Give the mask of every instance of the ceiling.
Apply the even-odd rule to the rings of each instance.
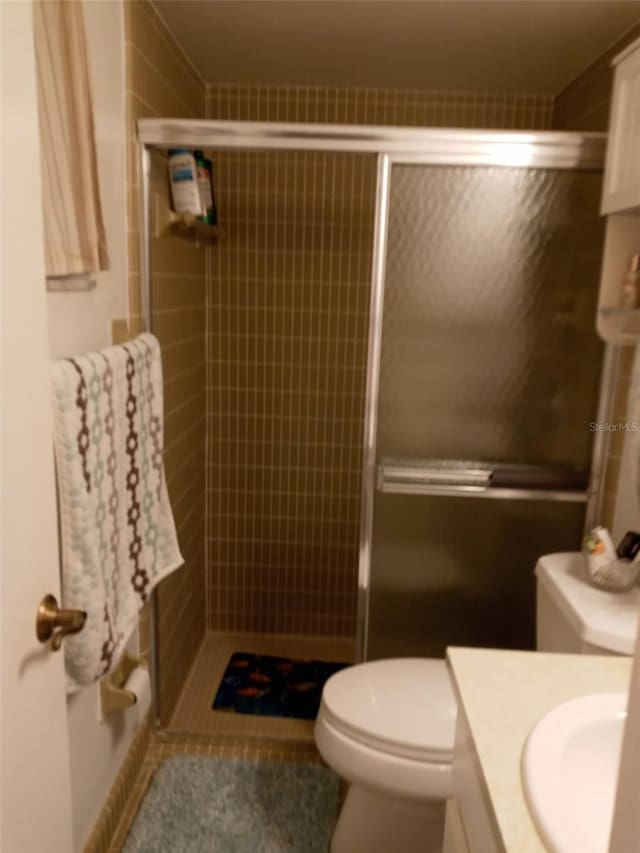
[[[265,0],[154,0],[154,5],[206,82],[253,84],[282,84],[420,88],[447,90],[520,92],[556,94],[633,25],[640,23],[640,2],[629,0],[441,0]]]

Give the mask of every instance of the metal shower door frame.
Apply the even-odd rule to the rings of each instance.
[[[365,410],[357,608],[357,658],[365,659],[368,628],[368,607],[370,587],[370,561],[375,479],[378,387],[391,170],[393,165],[461,165],[572,169],[603,169],[607,134],[552,131],[504,131],[299,123],[158,119],[139,119],[137,123],[140,179],[139,193],[141,269],[142,323],[145,330],[153,332],[150,230],[150,150],[186,147],[225,151],[273,151],[332,152],[377,155],[377,172]],[[591,482],[587,507],[587,520],[597,512],[601,499],[601,469],[606,451],[606,434],[596,433],[593,452]],[[153,691],[153,707],[157,726],[160,719],[157,589],[151,597],[151,635],[150,666]],[[605,349],[598,418],[603,421],[611,410],[611,382],[617,362],[617,348],[608,345]]]

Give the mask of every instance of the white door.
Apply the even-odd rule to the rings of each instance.
[[[31,3],[24,0],[0,1],[2,115],[1,186],[1,378],[0,395],[1,429],[1,637],[1,842],[1,853],[68,853],[72,849],[70,777],[64,678],[62,653],[51,653],[36,641],[35,616],[39,600],[49,591],[59,599],[58,552],[50,411],[48,395],[48,363],[35,73]]]

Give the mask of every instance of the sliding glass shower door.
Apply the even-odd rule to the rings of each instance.
[[[603,232],[598,213],[602,177],[600,171],[516,167],[401,165],[391,167],[386,266],[377,409],[376,478],[373,505],[366,657],[443,654],[446,646],[458,644],[526,648],[534,646],[535,562],[540,553],[578,549],[582,535],[593,435],[589,426],[596,416],[602,355],[594,324]]]

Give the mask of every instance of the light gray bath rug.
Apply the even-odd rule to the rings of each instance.
[[[327,853],[337,814],[338,778],[332,771],[321,766],[299,762],[184,756],[173,756],[166,760],[156,772],[135,819],[122,853]]]

